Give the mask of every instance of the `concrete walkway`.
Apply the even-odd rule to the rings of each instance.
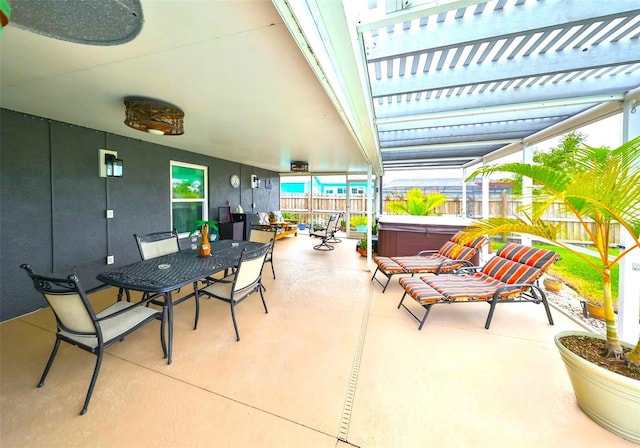
[[[168,366],[162,356],[156,323],[148,326],[108,349],[87,415],[78,416],[96,357],[63,344],[43,389],[35,388],[54,341],[55,323],[48,309],[1,324],[0,381],[0,445],[6,447],[350,447],[620,447],[636,445],[618,438],[591,421],[577,407],[565,369],[553,343],[553,335],[561,330],[581,328],[562,314],[554,311],[555,326],[548,325],[542,306],[528,304],[498,306],[490,330],[483,329],[488,307],[483,303],[434,307],[422,332],[407,312],[396,308],[402,292],[395,279],[384,294],[371,280],[365,261],[355,251],[356,240],[344,240],[328,253],[311,249],[318,241],[303,234],[276,241],[274,260],[277,279],[273,280],[268,267],[263,274],[269,311],[266,315],[257,296],[239,305],[237,312],[241,341],[236,343],[228,306],[221,302],[203,298],[198,331],[192,331],[194,307],[191,300],[175,308],[174,364]],[[113,300],[116,291],[109,290],[91,296],[97,309]]]

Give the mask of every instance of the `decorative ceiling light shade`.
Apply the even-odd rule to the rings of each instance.
[[[177,107],[169,103],[153,99],[137,97],[127,97],[124,101],[126,109],[126,117],[124,123],[131,128],[156,135],[180,135],[184,134],[184,112]]]

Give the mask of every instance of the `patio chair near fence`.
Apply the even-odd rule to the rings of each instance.
[[[310,236],[317,237],[321,238],[321,243],[312,247],[317,250],[327,251],[334,250],[334,247],[328,244],[330,242],[340,242],[340,240],[334,241],[335,236],[334,235],[338,228],[339,218],[340,214],[334,214],[330,216],[330,217],[326,227],[322,230],[315,231],[310,233]]]
[[[452,272],[465,266],[473,266],[472,259],[488,240],[486,237],[480,237],[465,244],[460,244],[460,239],[462,232],[458,232],[438,250],[424,250],[413,256],[387,257],[378,256],[373,259],[377,266],[371,280],[377,282],[383,288],[382,292],[384,293],[392,277],[399,274],[425,274],[429,273],[437,275]],[[375,275],[380,273],[387,277],[384,283]]]
[[[553,321],[545,293],[538,285],[539,277],[560,258],[555,252],[512,243],[508,243],[481,268],[463,268],[459,270],[461,275],[456,274],[447,276],[413,277],[401,278],[399,282],[405,291],[397,307],[403,307],[420,323],[419,330],[423,327],[433,305],[477,302],[482,301],[487,302],[490,307],[484,328],[489,329],[496,305],[500,303],[528,303],[543,304],[549,323],[553,326]],[[425,308],[424,316],[418,317],[403,302],[408,295]]]

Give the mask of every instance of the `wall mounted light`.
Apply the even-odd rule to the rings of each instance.
[[[123,173],[123,163],[122,159],[119,159],[112,155],[105,155],[106,175],[108,177],[122,177]]]
[[[117,157],[117,152],[103,149],[99,149],[99,177],[123,177],[123,160]]]
[[[253,174],[251,176],[251,188],[259,188],[260,186],[260,180],[257,175]]]

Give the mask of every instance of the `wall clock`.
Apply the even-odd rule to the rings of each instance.
[[[238,188],[240,185],[240,179],[238,175],[234,174],[235,175],[231,175],[230,179],[230,183],[233,188]]]

